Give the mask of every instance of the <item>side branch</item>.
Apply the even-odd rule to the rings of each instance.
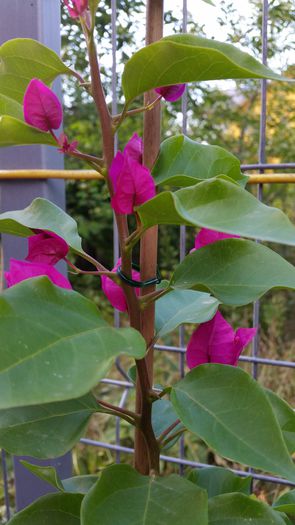
[[[97,110],[100,118],[103,142],[103,146],[104,154],[107,166],[109,167],[113,159],[114,151],[114,142],[112,130],[112,118],[109,112],[106,102],[101,80],[100,70],[97,55],[97,51],[94,40],[93,34],[91,34],[86,36],[87,40],[92,86],[92,93]]]

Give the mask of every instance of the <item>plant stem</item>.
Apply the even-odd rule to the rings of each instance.
[[[162,98],[162,94],[154,100],[146,105],[142,107],[127,111],[126,109],[124,113],[124,111],[120,114],[113,116],[113,120],[115,124],[117,131],[117,126],[121,124],[124,119],[128,116],[132,116],[148,111],[152,110],[158,102],[160,102]]]
[[[186,428],[182,428],[180,429],[174,433],[170,435],[167,439],[162,442],[161,441],[161,446],[164,447],[169,443],[175,439],[175,438],[184,433],[187,429]]]
[[[159,447],[153,431],[151,419],[152,401],[149,393],[151,389],[151,381],[146,360],[136,360],[137,372],[137,398],[141,402],[136,404],[136,413],[140,414],[140,420],[135,430],[135,464],[138,471],[147,474],[152,471],[159,473]],[[100,119],[102,133],[104,157],[107,169],[110,168],[114,155],[114,129],[111,116],[108,110],[101,81],[100,70],[93,35],[84,30],[88,49],[92,86],[92,93]],[[122,270],[127,276],[131,276],[132,266],[132,250],[126,250],[126,240],[129,236],[127,219],[125,215],[116,214],[122,261]],[[150,336],[143,330],[141,312],[135,290],[126,284],[122,283],[128,307],[128,312],[131,326],[146,336],[146,342]],[[162,6],[161,25],[163,16],[163,0],[157,0],[153,2]],[[112,182],[107,178],[111,197],[113,193]],[[153,321],[151,317],[151,324],[149,332],[153,332]],[[128,110],[126,105],[122,114]],[[153,113],[156,109],[153,109],[149,114]],[[149,132],[152,137],[153,130]],[[151,150],[153,157],[155,152]],[[152,162],[151,157],[148,166]],[[158,152],[159,143],[156,148]],[[91,263],[91,258],[87,257]]]
[[[107,274],[111,273],[102,265],[97,261],[95,261],[95,264],[93,263],[98,269],[97,271],[93,272],[89,271],[91,272],[81,270],[77,267],[67,258],[64,259],[67,264],[78,273],[80,273],[85,274],[83,273],[90,274]]]
[[[143,391],[140,387],[140,377],[138,373],[137,386],[136,411],[146,415],[148,419],[151,429],[149,436],[150,444],[148,448],[146,441],[141,433],[136,429],[135,432],[135,467],[143,474],[148,474],[152,468],[155,472],[159,472],[159,457],[160,453],[158,444],[153,431],[151,423],[151,413],[152,407],[151,400],[145,396]],[[151,111],[144,112],[144,145],[143,164],[151,169],[158,154],[160,143],[160,122],[161,116],[160,109],[160,105],[156,105]],[[157,228],[155,227],[148,230],[143,236],[141,240],[140,256],[141,280],[146,280],[153,277],[156,273],[157,263]],[[146,35],[146,43],[147,45],[161,38],[163,33],[163,28],[164,0],[147,0]],[[142,319],[141,332],[145,339],[148,349],[154,336],[154,326],[155,312],[154,303],[146,308]],[[153,383],[153,349],[150,349],[144,361],[144,365],[146,368],[150,387]],[[155,92],[151,91],[145,95],[145,106],[150,101],[155,100],[156,96]],[[143,289],[142,294],[144,295],[154,291],[156,287],[152,286]],[[152,457],[149,456],[149,450]]]
[[[103,168],[103,159],[98,158],[94,156],[86,154],[77,150],[70,152],[64,152],[69,156],[71,156],[89,162],[94,168],[95,166],[96,171]],[[103,176],[100,172],[98,173]]]
[[[146,309],[149,305],[153,303],[161,297],[165,295],[172,290],[169,288],[164,288],[166,289],[156,290],[154,291],[145,295],[140,298],[140,307],[142,310]]]
[[[98,399],[97,403],[113,412],[115,412],[120,415],[124,415],[129,417],[133,419],[134,421],[132,422],[136,422],[140,420],[140,415],[135,413],[135,412],[116,406],[102,400]]]
[[[88,37],[86,36],[88,48],[89,60],[90,69],[91,73],[92,93],[97,110],[100,118],[103,143],[103,149],[107,167],[110,167],[114,154],[114,140],[112,130],[112,119],[107,106],[101,80],[100,70],[98,61],[96,48],[93,34],[91,33]]]
[[[180,419],[178,419],[175,421],[168,427],[162,432],[158,439],[159,443],[161,443],[170,432],[180,423]]]

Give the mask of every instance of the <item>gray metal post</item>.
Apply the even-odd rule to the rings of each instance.
[[[60,0],[1,0],[0,35],[0,44],[7,40],[18,37],[33,38],[52,48],[59,54],[60,48]],[[65,191],[63,181],[53,180],[43,181],[27,180],[25,181],[5,181],[0,183],[0,208],[1,212],[13,209],[21,209],[26,206],[37,196],[41,196],[51,200],[61,207],[65,206]],[[23,147],[5,148],[0,150],[0,163],[1,169],[27,169],[42,168],[63,169],[63,156],[53,148],[45,146],[33,146],[31,147]],[[51,491],[50,486],[35,477],[22,467],[18,457],[14,459],[16,491],[16,506],[18,510],[26,506],[41,495]],[[27,244],[25,240],[3,235],[2,241],[4,257],[4,267],[7,268],[10,257],[21,259],[25,256]],[[61,477],[67,477],[71,475],[72,468],[71,455],[68,454],[62,458],[44,462],[56,467]],[[60,82],[56,82],[55,88],[60,94]],[[34,459],[29,458],[30,461],[37,463]]]

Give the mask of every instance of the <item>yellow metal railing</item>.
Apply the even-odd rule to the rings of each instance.
[[[31,179],[52,179],[75,180],[99,180],[103,177],[93,170],[61,170],[39,169],[33,169],[31,170],[0,170],[0,180],[7,180],[14,179],[12,180]],[[249,175],[249,184],[282,183],[295,183],[295,173],[278,173],[264,174],[254,173]]]

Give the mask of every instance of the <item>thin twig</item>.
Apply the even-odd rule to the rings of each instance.
[[[150,103],[142,107],[127,111],[127,110],[124,111],[120,114],[115,115],[113,116],[113,120],[117,131],[117,127],[122,123],[125,118],[129,116],[133,116],[144,112],[152,110],[156,105],[162,98],[161,94],[160,96]]]
[[[97,403],[111,410],[115,410],[121,413],[129,416],[135,419],[137,419],[141,416],[140,415],[135,413],[135,412],[129,410],[121,407],[118,407],[107,402],[99,399],[97,399]]]
[[[102,265],[100,263],[96,262],[95,266],[101,268],[100,270],[94,271],[85,271],[80,269],[71,262],[68,258],[64,258],[65,261],[76,273],[80,274],[99,275],[106,275],[111,278],[115,278],[116,274],[115,273],[108,270]]]
[[[168,427],[162,432],[158,439],[158,442],[161,443],[162,443],[165,437],[180,423],[180,419],[177,419]]]
[[[186,428],[182,428],[180,429],[174,433],[170,435],[167,439],[160,443],[162,448],[166,446],[166,445],[172,441],[177,437],[187,431],[187,429]]]
[[[154,302],[165,295],[172,290],[169,288],[164,288],[166,289],[156,290],[139,298],[140,306],[141,309],[143,310],[152,303]]]

